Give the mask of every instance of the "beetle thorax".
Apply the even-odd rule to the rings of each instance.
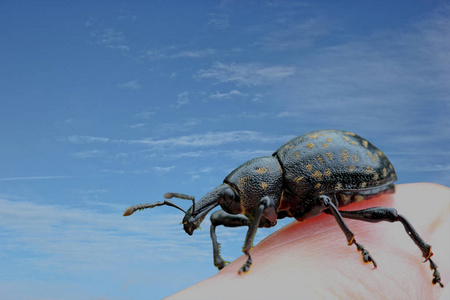
[[[225,178],[224,183],[229,184],[240,194],[242,213],[252,217],[258,206],[260,199],[266,196],[270,196],[276,202],[276,206],[278,206],[282,192],[283,186],[283,172],[277,158],[271,156],[267,156],[250,160],[236,169]]]

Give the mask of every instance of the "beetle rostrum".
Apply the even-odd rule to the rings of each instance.
[[[377,207],[354,211],[340,211],[338,208],[385,193],[393,193],[395,189],[394,183],[397,179],[396,173],[388,158],[381,151],[366,140],[351,132],[336,130],[319,130],[302,135],[289,141],[271,155],[253,159],[239,166],[224,179],[223,183],[196,202],[192,196],[175,193],[164,194],[165,199],[178,198],[193,201],[193,205],[186,211],[169,201],[132,206],[125,211],[124,216],[130,215],[136,211],[163,205],[175,207],[185,213],[183,220],[184,229],[190,236],[196,230],[209,212],[217,206],[222,208],[211,214],[211,237],[213,245],[214,264],[220,271],[226,264],[220,254],[220,245],[217,240],[215,230],[217,226],[235,227],[248,226],[248,231],[244,242],[243,251],[248,258],[238,273],[248,272],[252,264],[250,251],[258,228],[275,226],[279,218],[292,217],[300,221],[325,213],[332,215],[347,238],[348,245],[355,245],[365,262],[372,262],[375,268],[376,262],[362,244],[356,242],[354,235],[344,222],[344,218],[353,219],[368,222],[401,222],[407,233],[421,251],[425,261],[429,261],[433,274],[432,283],[443,287],[437,266],[431,259],[431,246],[424,241],[405,217],[399,214],[395,209],[387,207]]]

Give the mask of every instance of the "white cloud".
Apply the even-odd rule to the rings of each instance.
[[[208,24],[220,29],[225,29],[229,27],[230,25],[230,19],[228,15],[215,13],[209,13],[208,16]]]
[[[210,99],[229,99],[233,97],[234,96],[246,96],[246,95],[242,93],[238,90],[231,90],[231,91],[227,93],[223,93],[217,92],[214,93],[209,96]]]
[[[205,259],[210,259],[210,250],[207,235],[197,242],[204,245],[203,250],[196,245],[190,246],[179,223],[183,215],[178,213],[168,214],[151,213],[151,218],[136,217],[132,218],[122,218],[122,209],[117,212],[117,205],[101,205],[111,213],[97,213],[92,211],[53,205],[44,205],[23,201],[12,201],[0,199],[0,228],[2,232],[2,246],[0,250],[0,256],[4,258],[17,252],[26,253],[26,257],[17,262],[14,258],[9,264],[17,264],[17,269],[26,264],[27,269],[38,270],[55,274],[59,273],[70,274],[81,272],[97,272],[110,269],[135,268],[133,263],[126,265],[132,261],[138,261],[143,265],[157,261],[166,260],[182,260],[192,256],[196,253]]]
[[[27,177],[10,177],[0,178],[0,181],[12,181],[29,180],[39,180],[58,179],[62,179],[71,178],[71,176],[29,176]]]
[[[105,154],[105,152],[104,151],[93,149],[95,150],[90,150],[78,152],[73,153],[70,155],[76,158],[83,159],[93,158],[101,156]]]
[[[196,134],[185,136],[181,136],[160,140],[147,139],[137,140],[130,140],[129,143],[144,144],[150,146],[158,146],[162,145],[171,146],[180,146],[201,147],[216,146],[230,143],[255,141],[258,142],[266,143],[286,141],[294,136],[289,136],[271,137],[265,134],[253,131],[230,131],[228,132],[210,132],[203,134]]]
[[[174,106],[178,108],[182,106],[186,105],[190,103],[190,98],[189,100],[190,94],[191,93],[187,92],[177,93],[177,104]]]
[[[101,30],[94,30],[91,34],[91,36],[94,40],[95,44],[104,46],[105,48],[112,49],[126,50],[130,50],[129,46],[124,43],[126,43],[125,38],[122,32],[118,31],[113,28],[108,28]],[[89,27],[95,24],[91,22],[92,23],[87,23]]]
[[[65,140],[72,143],[105,143],[110,141],[110,139],[108,138],[103,137],[85,136],[77,135],[74,135],[67,137]]]
[[[133,80],[131,81],[119,84],[118,86],[123,89],[129,89],[136,90],[140,88],[140,86],[137,80]]]
[[[291,76],[295,74],[295,67],[279,66],[266,66],[261,64],[251,63],[243,63],[225,64],[217,61],[210,69],[201,69],[196,75],[197,78],[204,79],[211,79],[220,83],[233,82],[239,85],[255,86],[274,83]]]
[[[209,49],[199,50],[188,50],[182,51],[178,53],[173,54],[169,57],[174,58],[202,58],[206,56],[214,55],[215,54],[215,50],[213,49],[207,48]]]
[[[167,59],[188,58],[196,59],[216,55],[216,50],[211,48],[190,50],[180,50],[180,47],[176,46],[171,46],[164,48],[157,48],[147,51],[146,54],[148,58],[153,60],[158,59]],[[173,72],[171,76],[174,74]]]
[[[135,118],[142,119],[148,119],[152,116],[156,114],[155,112],[151,111],[145,111],[138,113],[134,115]]]
[[[142,128],[146,126],[146,124],[144,123],[136,123],[138,124],[133,124],[128,126],[128,127],[133,129]]]
[[[76,135],[68,137],[66,140],[73,143],[95,143],[99,142],[106,143],[140,144],[150,146],[168,146],[175,147],[179,146],[202,147],[216,146],[230,143],[243,142],[258,142],[263,143],[284,142],[295,137],[290,135],[278,136],[271,136],[259,132],[242,130],[242,131],[213,132],[209,132],[202,134],[195,134],[156,140],[152,138],[138,139],[132,139],[128,140],[124,139],[111,139],[104,137],[76,136]]]
[[[164,167],[160,167],[156,166],[158,167],[153,167],[154,170],[158,172],[165,173],[166,173],[176,168],[175,167],[175,166]]]

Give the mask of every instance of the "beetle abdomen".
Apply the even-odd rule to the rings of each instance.
[[[381,151],[366,140],[354,133],[336,130],[319,130],[302,135],[289,141],[274,153],[279,160],[284,172],[285,187],[298,196],[312,196],[322,194],[336,194],[340,192],[349,191],[354,195],[368,196],[390,189],[393,182],[397,179],[395,171],[389,160]]]

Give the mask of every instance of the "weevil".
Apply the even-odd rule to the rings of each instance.
[[[217,226],[234,227],[247,226],[248,230],[244,241],[243,252],[248,258],[238,273],[248,272],[252,264],[250,251],[253,246],[253,241],[258,228],[275,226],[278,218],[293,217],[300,222],[323,213],[332,215],[345,235],[348,245],[354,245],[361,254],[364,262],[371,262],[376,269],[377,264],[365,247],[356,241],[355,236],[345,223],[344,218],[353,219],[368,222],[400,222],[409,236],[421,251],[425,262],[429,261],[433,276],[432,283],[443,287],[437,266],[432,259],[431,246],[424,241],[406,218],[397,212],[394,208],[384,207],[377,207],[354,211],[342,211],[338,209],[351,203],[366,200],[383,193],[395,193],[394,182],[398,179],[394,168],[385,154],[365,139],[351,132],[336,130],[318,130],[296,137],[285,144],[271,155],[253,159],[239,166],[224,179],[223,183],[196,202],[194,197],[177,193],[165,193],[164,199],[177,198],[190,200],[194,203],[187,211],[167,200],[155,203],[132,206],[125,211],[124,216],[130,215],[136,211],[163,205],[172,206],[184,212],[183,224],[185,232],[190,235],[197,229],[209,212],[219,205],[221,209],[211,214],[211,223],[210,234],[212,239],[214,264],[220,271],[226,264],[220,254],[220,248],[215,231]]]

